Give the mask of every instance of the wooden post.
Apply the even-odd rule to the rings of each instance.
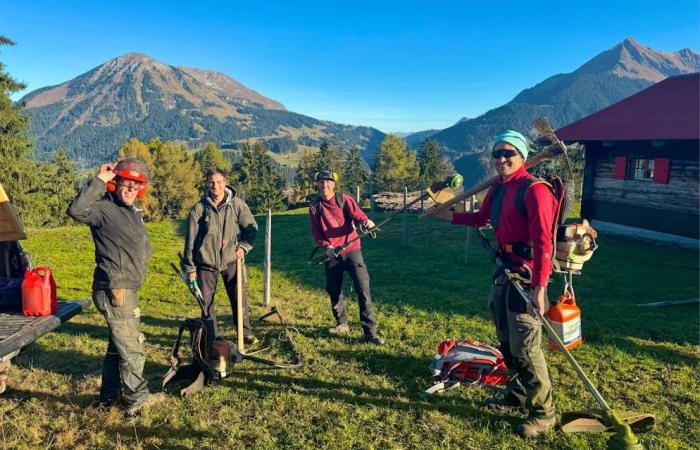
[[[469,261],[469,252],[472,228],[467,226],[467,230],[465,246],[465,256],[464,260],[465,266]],[[469,204],[469,210],[465,205],[465,211],[474,212],[475,198],[472,194]]]
[[[264,271],[264,283],[263,302],[263,306],[269,307],[271,292],[271,211],[269,208],[267,212],[265,235],[265,248]]]
[[[407,245],[407,215],[408,213],[406,208],[407,204],[407,187],[404,187],[403,206],[404,208],[402,216],[403,218],[402,243],[403,247]]]
[[[423,199],[425,187],[424,183],[421,183],[420,196],[420,210],[421,212],[424,211],[424,201]]]
[[[244,263],[244,258],[236,259],[236,301],[237,309],[236,320],[237,342],[237,348],[240,354],[245,354],[245,349],[243,331],[243,303],[242,299],[243,281],[243,272],[242,267]]]

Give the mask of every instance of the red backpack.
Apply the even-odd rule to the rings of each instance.
[[[450,339],[442,342],[438,345],[437,354],[429,366],[432,372],[435,384],[421,394],[426,397],[435,393],[462,385],[473,385],[477,384],[492,387],[505,386],[513,373],[507,369],[503,355],[498,349],[474,340],[466,339]]]

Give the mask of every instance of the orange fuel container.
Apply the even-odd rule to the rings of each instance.
[[[551,307],[546,314],[546,318],[554,330],[564,343],[567,349],[571,350],[583,343],[581,327],[581,321],[580,310],[576,304],[574,297],[567,290],[559,299],[558,304]],[[550,337],[548,340],[549,347],[556,351],[561,351],[559,345]]]
[[[52,314],[56,314],[58,309],[57,301],[56,286],[50,268],[46,267],[37,267],[26,272],[22,284],[22,302],[23,314],[26,316],[46,316]]]

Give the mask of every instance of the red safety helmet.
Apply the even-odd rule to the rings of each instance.
[[[145,195],[149,178],[149,172],[146,164],[141,160],[134,158],[128,158],[119,161],[116,165],[114,169],[116,176],[114,179],[107,183],[107,191],[112,192],[116,192],[116,183],[118,178],[135,181],[143,184],[137,195],[137,198],[141,198]]]

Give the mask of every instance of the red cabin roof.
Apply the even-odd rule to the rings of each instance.
[[[568,141],[632,140],[681,139],[700,139],[700,73],[669,77],[647,88],[608,107],[559,129],[556,134],[560,139]]]

